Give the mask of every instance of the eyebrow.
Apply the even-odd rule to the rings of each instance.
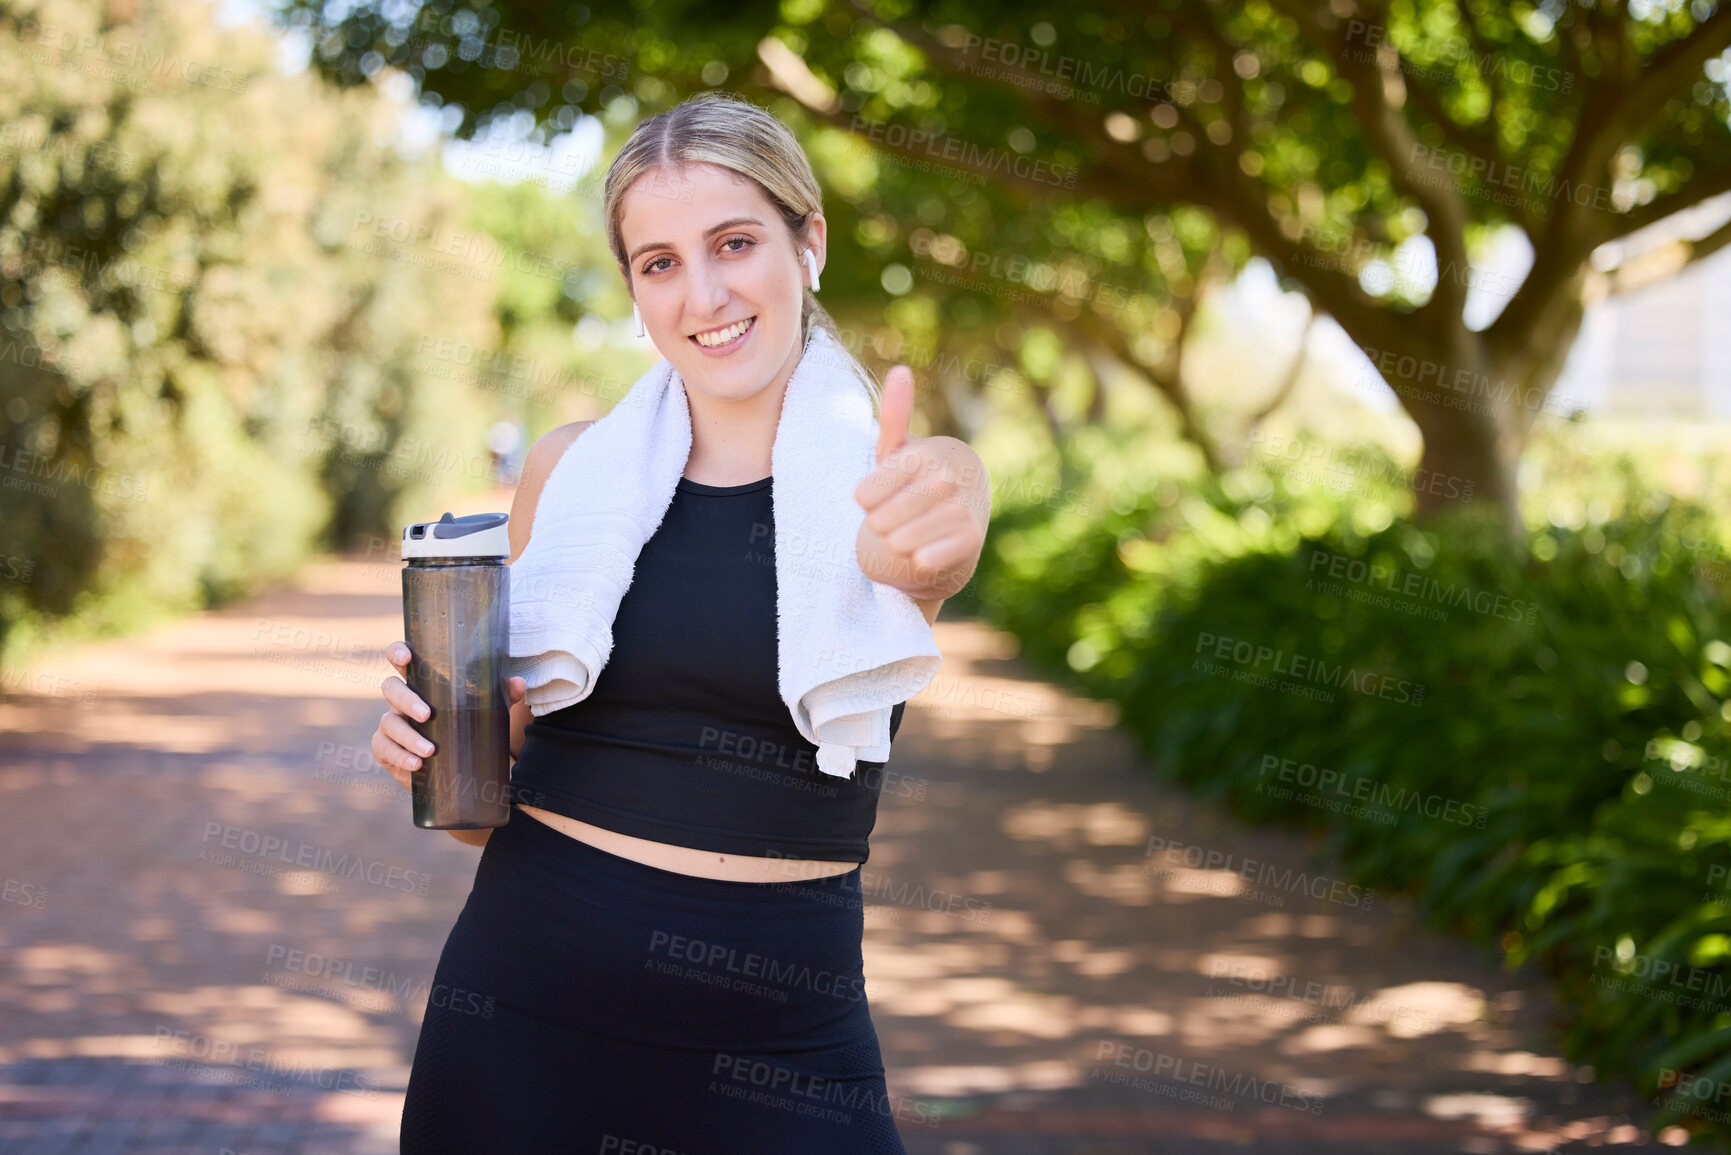
[[[752,217],[734,217],[719,223],[706,230],[703,235],[706,239],[727,229],[749,224],[764,227],[761,221]],[[627,263],[634,263],[638,256],[649,250],[660,248],[673,248],[670,242],[651,242],[640,246],[628,256]]]

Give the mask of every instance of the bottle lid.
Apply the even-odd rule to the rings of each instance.
[[[508,558],[511,552],[507,526],[509,514],[505,513],[482,513],[456,517],[449,510],[437,521],[410,524],[403,530],[402,559],[436,557]]]

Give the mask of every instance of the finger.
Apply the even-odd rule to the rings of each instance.
[[[407,755],[418,759],[429,756],[435,752],[435,745],[418,733],[402,715],[392,712],[382,720],[379,731],[399,747]]]
[[[417,720],[424,721],[430,716],[430,710],[426,703],[398,677],[390,676],[385,679],[381,687],[384,697],[393,708],[402,714],[413,717]]]
[[[406,786],[410,784],[414,770],[419,767],[419,760],[405,751],[384,734],[382,729],[374,734],[371,745],[373,759]]]
[[[384,739],[375,732],[372,745],[374,761],[403,786],[411,786],[411,780],[408,774],[379,757]]]
[[[964,531],[947,535],[924,544],[914,551],[915,566],[922,572],[929,571],[936,575],[944,575],[966,564],[977,555],[970,534]]]
[[[905,490],[918,489],[923,491],[933,472],[929,467],[930,463],[917,449],[918,442],[911,446],[905,437],[886,456],[879,458],[877,465],[857,484],[854,494],[856,501],[870,513]],[[880,447],[885,441],[880,436]],[[882,429],[891,428],[887,424]]]
[[[526,678],[515,676],[507,679],[508,696],[511,705],[514,706],[524,700],[526,696]]]
[[[942,570],[959,563],[972,554],[967,546],[972,528],[965,513],[950,506],[938,506],[923,513],[898,526],[885,537],[886,544],[896,553],[907,556],[922,570]]]
[[[883,485],[870,487],[866,492],[873,500],[867,508],[866,522],[873,531],[886,538],[898,527],[931,509],[942,500],[942,492],[931,484],[918,483],[915,477],[899,470],[880,469],[873,472],[887,474],[888,478]]]
[[[898,364],[889,371],[884,382],[879,419],[879,434],[874,457],[875,461],[881,464],[887,456],[907,442],[913,406],[913,375],[907,366]]]
[[[406,789],[413,789],[413,782],[412,773],[391,765],[385,762],[379,762],[380,766]]]
[[[903,489],[911,485],[915,478],[912,472],[880,464],[866,475],[855,488],[854,499],[869,513],[894,497]]]
[[[408,646],[403,641],[396,641],[387,646],[385,653],[388,661],[399,669],[399,671],[404,671],[412,655]]]

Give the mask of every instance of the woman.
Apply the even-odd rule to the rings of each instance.
[[[610,242],[645,332],[683,379],[692,420],[691,454],[665,517],[643,547],[613,625],[614,649],[588,698],[534,719],[521,678],[511,678],[514,817],[502,828],[450,833],[484,848],[472,891],[439,960],[411,1071],[401,1130],[403,1152],[645,1151],[686,1155],[904,1152],[895,1124],[922,1109],[889,1097],[863,983],[861,873],[885,767],[862,761],[849,779],[822,774],[778,693],[771,456],[783,394],[815,323],[836,330],[814,296],[827,240],[818,184],[793,134],[757,105],[709,92],[641,124],[609,169],[604,207]],[[972,573],[983,542],[990,495],[980,458],[956,438],[908,439],[912,374],[897,365],[881,398],[876,467],[855,490],[866,513],[855,547],[862,573],[907,592],[930,620]],[[426,706],[394,675],[372,752],[406,787],[429,747],[409,724]],[[543,481],[588,421],[551,431],[531,449],[510,517],[513,562],[524,551]],[[411,655],[397,642],[388,656],[401,672]]]

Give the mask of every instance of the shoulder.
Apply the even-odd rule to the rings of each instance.
[[[544,467],[538,480],[542,480],[566,449],[582,432],[595,423],[592,419],[564,424],[550,430],[537,439],[527,454],[523,473],[526,478],[529,474],[529,466],[538,463]]]
[[[510,561],[514,562],[522,553],[528,543],[540,494],[547,478],[565,451],[592,422],[586,420],[558,426],[539,437],[526,455],[519,477],[508,524],[508,534],[511,547]]]

